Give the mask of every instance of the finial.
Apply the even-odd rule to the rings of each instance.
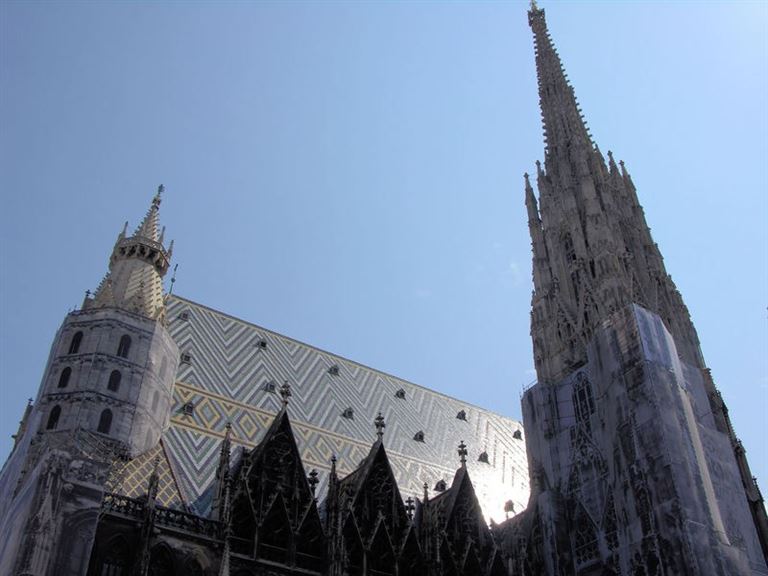
[[[171,294],[172,295],[175,282],[176,282],[176,274],[178,267],[178,262],[174,267],[172,276],[170,280],[171,285],[168,293],[170,297]]]
[[[465,468],[466,462],[467,450],[464,442],[463,440],[459,442],[458,449],[458,453],[460,460],[461,466]]]
[[[280,388],[279,392],[282,399],[282,403],[284,407],[287,407],[289,399],[292,395],[290,388],[290,385],[287,380],[286,380]]]
[[[313,496],[315,498],[316,486],[319,482],[317,470],[313,468],[308,475],[308,481]]]
[[[413,518],[413,513],[415,509],[414,499],[413,498],[409,496],[406,500],[405,502],[405,506],[406,512],[410,520]]]
[[[529,175],[526,171],[524,174],[524,178],[527,185],[529,182]]]
[[[424,502],[427,502],[428,500],[428,492],[429,488],[428,487],[428,483],[425,481],[423,485],[423,490]]]
[[[531,10],[534,11],[539,9],[536,0],[531,0],[530,5]]]
[[[159,207],[159,206],[161,202],[161,196],[165,189],[163,183],[158,186],[157,192],[154,198],[153,199],[152,203],[155,208]]]
[[[377,432],[377,436],[380,441],[383,436],[383,432],[386,425],[383,417],[380,411],[374,421]]]

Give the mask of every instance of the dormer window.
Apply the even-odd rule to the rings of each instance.
[[[434,488],[434,491],[439,492],[444,492],[447,488],[446,482],[445,481],[441,479],[436,484]]]
[[[195,407],[195,406],[191,401],[186,403],[182,406],[182,407],[181,411],[183,415],[188,416],[189,416],[193,415]]]
[[[354,417],[353,410],[351,407],[347,407],[342,413],[342,417],[349,419],[353,419]]]
[[[487,451],[482,451],[484,452],[481,452],[478,458],[478,461],[487,464],[489,464],[489,457]]]
[[[518,440],[522,440],[522,433],[518,428],[513,434],[513,438]]]
[[[276,390],[276,386],[274,382],[273,381],[269,381],[264,384],[263,389],[267,392],[269,392],[274,393]]]
[[[400,389],[396,391],[395,396],[396,398],[401,399],[405,399],[406,397],[406,393],[404,389],[402,388],[400,388]]]
[[[339,373],[339,366],[335,364],[328,368],[328,372],[330,375],[337,376]]]
[[[187,311],[182,311],[178,316],[179,320],[184,321],[188,321],[189,319],[189,312]]]
[[[466,411],[462,409],[457,413],[456,418],[460,420],[465,421],[467,420],[466,413]]]
[[[192,357],[190,353],[182,353],[180,357],[180,361],[182,364],[186,364],[191,365],[192,361]]]
[[[267,342],[266,340],[262,338],[257,341],[256,345],[258,349],[262,349],[263,350],[267,349]]]
[[[413,436],[414,441],[420,442],[424,442],[424,433],[423,431],[419,431]]]

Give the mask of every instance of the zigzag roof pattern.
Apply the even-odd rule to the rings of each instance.
[[[528,497],[528,475],[524,441],[513,437],[514,432],[522,429],[521,423],[325,351],[174,295],[167,302],[169,329],[182,354],[171,412],[171,424],[163,439],[185,504],[197,514],[209,513],[219,450],[227,422],[231,422],[233,447],[252,448],[260,442],[282,405],[277,389],[283,381],[289,381],[293,395],[288,409],[306,470],[314,467],[319,471],[318,499],[322,501],[326,495],[331,456],[336,455],[339,475],[344,476],[359,467],[376,438],[373,422],[378,412],[382,412],[387,422],[387,451],[403,497],[422,495],[425,481],[431,488],[439,479],[450,481],[458,464],[454,447],[462,440],[469,446],[471,472],[477,495],[487,519],[504,520],[504,503],[511,499],[519,511],[525,507]],[[486,450],[490,462],[477,462],[477,456]],[[424,441],[413,439],[418,431],[424,431]],[[342,415],[347,408],[352,408],[352,418]],[[456,418],[463,409],[467,420]],[[398,396],[399,389],[405,391],[404,398]]]

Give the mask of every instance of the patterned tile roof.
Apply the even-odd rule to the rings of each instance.
[[[440,478],[450,482],[459,464],[455,446],[463,439],[471,452],[468,463],[478,497],[487,519],[504,520],[504,502],[512,500],[517,511],[525,508],[528,496],[528,476],[524,441],[513,437],[514,432],[522,429],[521,423],[316,348],[174,295],[167,303],[169,328],[182,353],[171,413],[171,424],[163,439],[183,500],[194,513],[207,514],[210,508],[216,464],[227,421],[232,423],[233,445],[252,449],[260,440],[280,408],[279,385],[286,380],[293,386],[289,412],[306,471],[314,467],[319,473],[318,499],[324,499],[331,455],[338,456],[337,470],[342,477],[357,468],[377,437],[372,423],[380,410],[387,424],[384,440],[403,497],[422,495],[424,481],[432,487]],[[488,452],[488,464],[476,461],[482,450]],[[424,442],[413,440],[417,431],[424,431]],[[352,419],[341,415],[348,408],[352,408]],[[466,421],[456,417],[461,409],[466,413]],[[405,390],[405,399],[397,396],[400,389]]]

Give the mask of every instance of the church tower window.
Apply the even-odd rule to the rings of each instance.
[[[58,388],[63,388],[67,387],[71,376],[72,371],[70,367],[65,367],[62,371],[59,378],[58,384]]]
[[[79,350],[83,336],[82,331],[77,331],[73,336],[68,350],[68,354],[77,354]]]
[[[117,370],[113,370],[110,375],[107,387],[109,391],[117,392],[119,389],[121,381],[121,376],[122,378],[121,372]]]
[[[99,423],[97,428],[97,432],[105,434],[109,434],[111,429],[113,415],[111,410],[106,409],[102,411],[100,416]]]
[[[46,430],[55,430],[58,424],[61,412],[61,408],[58,404],[52,408],[46,426]]]
[[[127,358],[130,350],[131,344],[131,338],[127,335],[123,335],[120,340],[117,351],[117,356],[124,358]]]

